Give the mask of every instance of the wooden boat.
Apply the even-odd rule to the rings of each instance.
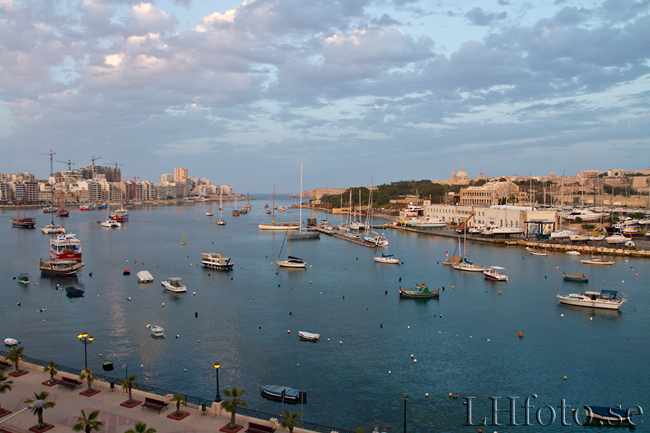
[[[586,291],[582,294],[556,295],[560,302],[569,305],[606,309],[619,310],[623,304],[623,303],[627,301],[626,297],[620,298],[617,295],[617,291],[607,290],[602,290],[601,292],[593,291]]]
[[[316,342],[320,338],[320,334],[312,333],[304,331],[299,331],[299,337],[301,340],[308,341]]]
[[[439,290],[430,291],[425,284],[416,284],[416,288],[407,290],[400,288],[399,289],[400,298],[427,299],[439,297]]]
[[[187,291],[186,286],[179,282],[183,279],[176,277],[172,277],[162,281],[161,285],[162,284],[165,289],[171,292],[178,293],[183,293]]]
[[[202,253],[202,259],[201,263],[205,266],[211,268],[219,270],[231,270],[234,265],[229,257],[223,257],[219,254],[215,253]]]
[[[56,216],[59,217],[69,217],[69,211],[68,211],[64,209],[58,209],[56,213]]]
[[[137,277],[139,282],[144,283],[153,282],[153,277],[151,273],[150,272],[146,270],[142,270],[137,273]]]
[[[154,338],[164,338],[165,336],[164,330],[163,328],[155,324],[150,326],[151,336]]]
[[[497,266],[492,266],[488,269],[482,272],[484,273],[486,279],[497,281],[508,281],[508,276],[501,272],[499,272],[505,269],[505,268]]]
[[[11,222],[13,227],[24,228],[34,228],[36,223],[35,219],[28,217],[20,217],[16,218],[11,218],[10,221]]]
[[[590,259],[582,259],[580,260],[582,264],[601,265],[612,265],[616,262],[615,261],[611,261],[604,258],[601,258],[593,257]]]
[[[567,274],[563,272],[563,278],[565,281],[580,282],[588,282],[588,277],[586,277],[583,273],[573,274]]]
[[[44,261],[41,258],[39,266],[42,276],[65,277],[77,277],[76,270],[84,266],[84,262],[78,262],[74,260],[61,260],[55,259]]]
[[[21,285],[22,284],[26,285],[30,283],[30,275],[27,273],[21,273],[19,277],[18,276],[18,281]]]
[[[301,396],[304,396],[306,394],[298,390],[286,386],[270,385],[265,385],[260,387],[260,392],[262,396],[271,399],[276,400],[280,400],[287,403],[297,403],[301,401]]]
[[[78,289],[74,287],[70,286],[65,288],[67,297],[83,297],[84,295],[84,290]]]
[[[387,254],[381,253],[383,254],[379,257],[377,256],[373,257],[373,260],[380,263],[389,264],[399,264],[400,260],[398,258],[394,258],[392,254]]]

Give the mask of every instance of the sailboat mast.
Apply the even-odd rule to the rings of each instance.
[[[302,199],[303,179],[303,161],[301,161],[301,180],[300,184],[299,203],[299,231],[302,232]]]

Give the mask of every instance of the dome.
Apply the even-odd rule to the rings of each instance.
[[[460,180],[463,179],[468,179],[468,175],[464,170],[462,165],[458,173],[456,173],[456,179]]]

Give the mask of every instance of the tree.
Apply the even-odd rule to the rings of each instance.
[[[147,427],[146,423],[140,422],[140,421],[135,424],[134,428],[128,430],[124,433],[156,433],[157,431],[156,429],[152,428],[147,428]]]
[[[88,385],[87,392],[88,393],[94,392],[91,386],[95,376],[89,368],[82,370],[82,372],[79,377],[79,378],[82,382],[86,381]]]
[[[0,394],[4,394],[7,391],[11,391],[12,387],[13,381],[11,380],[1,372],[0,373]],[[1,415],[4,411],[0,405],[0,413]]]
[[[132,393],[132,388],[138,389],[139,388],[139,384],[135,383],[137,376],[133,374],[130,374],[126,380],[121,380],[122,388],[123,390],[128,391],[129,397],[127,404],[133,404]]]
[[[9,355],[7,355],[5,359],[10,362],[13,362],[15,366],[15,370],[16,372],[20,371],[19,368],[19,360],[23,358],[24,347],[20,346],[14,346],[10,351]]]
[[[44,405],[40,406],[35,405],[32,409],[35,416],[36,415],[38,419],[38,423],[36,427],[37,430],[42,430],[46,426],[43,420],[43,411],[46,409],[51,408],[55,406],[55,402],[44,402],[49,395],[50,394],[44,391],[38,394],[34,392],[34,399],[30,399],[25,401],[27,403],[34,403],[38,400],[42,401]]]
[[[292,412],[287,409],[283,415],[283,420],[281,424],[282,427],[288,428],[289,433],[293,433],[294,424],[300,427],[304,427],[302,423],[299,419],[302,415],[302,413]]]
[[[181,416],[180,406],[182,405],[186,405],[185,400],[184,402],[185,395],[181,394],[177,394],[171,399],[169,400],[172,402],[176,402],[176,411],[174,415],[177,416]]]
[[[87,416],[82,408],[81,413],[82,416],[76,417],[77,423],[73,426],[73,430],[78,432],[83,430],[86,433],[91,433],[92,430],[99,431],[104,424],[105,423],[98,420],[97,419],[101,411],[97,410],[92,412]]]
[[[50,377],[49,383],[53,383],[54,381],[54,376],[59,373],[59,365],[55,363],[52,359],[44,369],[44,372],[48,373],[49,371]]]
[[[247,409],[247,404],[242,398],[246,391],[247,390],[239,390],[236,386],[231,389],[223,389],[223,393],[228,399],[221,402],[222,408],[231,414],[231,419],[228,428],[233,429],[236,427],[235,418],[238,406],[246,407]]]

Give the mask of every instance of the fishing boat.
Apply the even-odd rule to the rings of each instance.
[[[56,207],[52,206],[48,206],[48,207],[43,208],[43,213],[55,213],[58,209]]]
[[[91,203],[87,204],[83,204],[79,206],[79,210],[82,211],[88,211],[93,210],[95,209],[95,205]]]
[[[144,283],[153,282],[153,278],[152,274],[148,271],[147,270],[143,270],[136,273],[139,282]]]
[[[215,253],[202,253],[202,259],[201,263],[206,267],[215,269],[220,270],[231,270],[234,265],[229,257],[223,257],[219,254]]]
[[[21,273],[17,279],[20,284],[28,285],[30,282],[30,275],[27,273]]]
[[[307,332],[305,331],[299,331],[299,337],[301,340],[308,341],[316,342],[320,338],[320,334]]]
[[[76,270],[84,266],[83,262],[72,260],[61,260],[55,259],[44,261],[41,258],[39,266],[42,276],[63,277],[76,277],[77,275]]]
[[[65,288],[67,297],[83,297],[85,292],[86,291],[70,286]]]
[[[80,242],[75,236],[75,234],[60,234],[50,240],[50,255],[52,259],[65,260],[81,261],[82,255]]]
[[[498,281],[508,281],[508,276],[501,272],[499,272],[505,269],[505,268],[497,266],[490,266],[488,270],[483,271],[484,274],[486,279]]]
[[[176,293],[183,293],[187,291],[186,286],[180,283],[182,280],[182,278],[174,277],[162,280],[162,286],[168,291]]]
[[[573,293],[568,295],[562,295],[558,294],[557,297],[561,303],[569,305],[606,309],[619,310],[623,304],[623,303],[627,301],[626,297],[620,298],[617,295],[617,291],[607,290],[601,290],[600,292],[594,291],[586,291],[582,294]]]
[[[121,227],[121,223],[115,220],[109,219],[108,220],[100,222],[100,226],[106,228],[119,228]]]
[[[58,217],[69,217],[69,211],[65,209],[61,209],[61,208],[57,210],[56,215]]]
[[[563,277],[564,281],[579,282],[583,282],[587,283],[589,279],[589,278],[582,273],[572,274],[567,274],[563,271]]]
[[[154,338],[163,338],[165,337],[165,333],[164,329],[160,326],[153,324],[155,325],[151,325],[150,329],[151,335]]]
[[[390,264],[399,264],[400,260],[398,258],[394,258],[392,254],[386,254],[382,253],[382,255],[373,257],[373,260],[379,263]]]
[[[3,338],[3,341],[6,346],[15,346],[19,343],[18,342],[16,339],[12,338]]]
[[[631,426],[636,425],[631,422],[631,415],[637,413],[636,409],[629,408],[626,410],[622,410],[620,406],[612,406],[608,407],[596,406],[583,406],[585,411],[586,419],[583,425],[610,426]]]
[[[270,399],[277,400],[282,400],[283,402],[294,403],[298,403],[301,399],[301,395],[305,395],[301,391],[289,387],[276,385],[265,385],[260,387],[260,392],[262,396]]]
[[[612,265],[616,262],[612,260],[608,260],[602,257],[595,257],[593,256],[589,259],[582,259],[579,261],[583,264],[600,265]]]
[[[123,222],[128,221],[129,217],[129,215],[128,210],[123,207],[120,208],[110,215],[110,219],[119,222]]]
[[[400,298],[424,299],[435,298],[439,298],[439,290],[430,291],[426,284],[416,284],[415,289],[402,289],[400,286],[399,290]]]

